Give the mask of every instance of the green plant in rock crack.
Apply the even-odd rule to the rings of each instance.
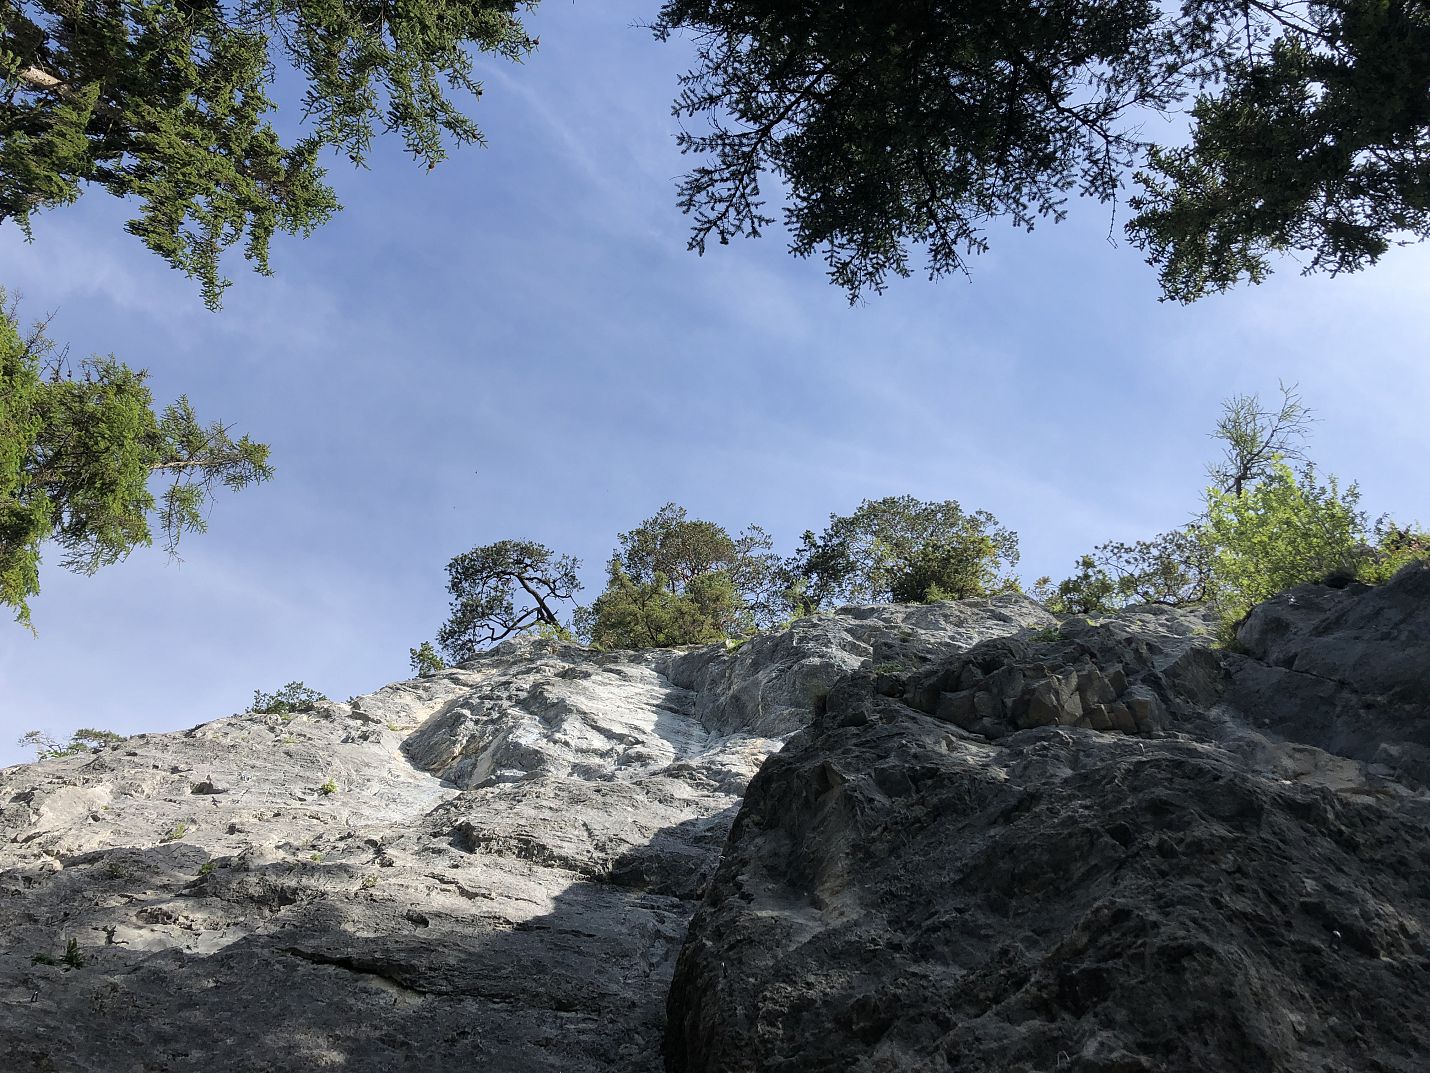
[[[86,962],[84,955],[80,951],[77,939],[72,937],[67,940],[64,953],[58,958],[45,952],[35,953],[31,958],[31,963],[60,967],[67,971],[83,967]]]

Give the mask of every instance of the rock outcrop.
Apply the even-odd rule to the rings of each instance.
[[[1240,629],[1240,653],[1212,652],[1199,617],[1172,611],[1126,614],[1106,623],[994,640],[907,674],[857,672],[838,683],[813,721],[764,765],[744,798],[717,872],[691,925],[671,989],[665,1053],[673,1073],[948,1071],[1143,1073],[1264,1070],[1286,1073],[1413,1073],[1430,1067],[1430,810],[1425,761],[1430,732],[1430,566],[1418,565],[1379,589],[1303,587],[1260,607]]]
[[[605,655],[551,641],[507,643],[460,667],[294,716],[246,714],[0,773],[0,1069],[17,1073],[467,1073],[657,1073],[1059,1073],[1425,1073],[1430,1058],[1430,566],[1415,566],[1380,588],[1303,586],[1256,609],[1232,650],[1216,650],[1203,616],[1148,608],[1095,623],[1056,619],[1022,596],[923,606],[848,608],[739,645]]]
[[[1013,597],[959,604],[866,608],[806,620],[728,652],[722,646],[667,652],[597,654],[555,642],[508,643],[461,667],[292,717],[242,714],[176,734],[142,735],[98,752],[0,771],[0,1062],[6,1073],[260,1073],[336,1069],[357,1073],[659,1070],[665,1005],[673,964],[745,788],[766,757],[812,718],[833,686],[862,668],[931,666],[986,639],[1048,628],[1055,620],[1031,601]]]

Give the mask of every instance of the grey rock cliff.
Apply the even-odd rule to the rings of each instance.
[[[549,642],[508,643],[458,668],[294,717],[238,715],[175,734],[143,735],[99,752],[0,771],[0,1067],[8,1073],[271,1073],[330,1069],[366,1073],[659,1070],[666,998],[675,959],[746,787],[767,756],[808,722],[849,674],[933,666],[984,640],[1047,628],[1054,620],[1029,600],[1012,597],[923,607],[859,608],[806,620],[738,648],[601,654]]]
[[[666,1056],[674,1073],[945,1071],[1148,1073],[1261,1070],[1289,1073],[1424,1073],[1430,1066],[1430,800],[1425,759],[1430,741],[1430,566],[1417,565],[1379,589],[1303,587],[1260,607],[1240,630],[1240,654],[1212,652],[1198,617],[1176,612],[1129,613],[1104,624],[997,640],[901,674],[854,673],[834,687],[815,719],[762,767],[742,802],[717,872],[691,924],[669,995]]]
[[[1430,1056],[1430,566],[1414,567],[1379,589],[1301,587],[1256,609],[1231,652],[1214,650],[1202,616],[1147,608],[1097,623],[1057,620],[1023,597],[924,606],[847,608],[739,646],[605,655],[553,642],[508,643],[460,667],[290,718],[248,714],[0,772],[0,1062],[3,1073],[401,1073],[955,1071],[1106,1073],[1425,1073]]]

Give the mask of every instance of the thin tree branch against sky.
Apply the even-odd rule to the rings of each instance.
[[[1292,264],[1264,284],[1184,307],[1158,303],[1156,280],[1133,250],[1108,245],[1105,208],[1074,204],[1068,223],[1026,235],[1010,227],[970,280],[896,281],[882,299],[850,308],[817,263],[788,259],[782,235],[690,255],[675,194],[682,160],[669,110],[684,43],[655,44],[641,27],[653,5],[613,0],[603,5],[546,5],[529,20],[542,46],[520,67],[478,65],[487,149],[462,151],[431,172],[413,166],[399,145],[375,145],[368,172],[331,162],[342,212],[309,239],[275,238],[273,279],[238,274],[220,315],[205,312],[190,283],[122,232],[128,208],[98,196],[34,220],[36,243],[0,228],[0,277],[78,358],[96,351],[151,370],[156,399],[179,396],[272,444],[275,480],[214,504],[211,531],[174,565],[156,548],[87,579],[47,565],[33,613],[38,640],[16,628],[0,636],[0,763],[27,757],[13,742],[24,730],[98,726],[127,733],[184,727],[244,708],[254,692],[299,679],[339,699],[409,675],[408,650],[433,635],[447,614],[445,565],[458,552],[503,539],[532,540],[581,559],[588,593],[599,591],[615,539],[670,500],[734,530],[756,521],[788,552],[802,533],[868,498],[905,494],[987,510],[1020,535],[1022,576],[1067,576],[1079,555],[1102,541],[1152,536],[1195,513],[1214,449],[1207,437],[1226,398],[1240,392],[1274,400],[1278,381],[1293,384],[1318,419],[1307,452],[1326,470],[1360,482],[1364,508],[1430,524],[1430,483],[1419,448],[1430,399],[1430,250],[1402,249],[1358,277],[1301,279]]]

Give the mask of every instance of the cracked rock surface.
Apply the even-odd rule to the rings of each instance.
[[[605,655],[551,642],[508,643],[460,667],[292,717],[240,714],[178,733],[141,735],[100,751],[0,771],[0,1068],[9,1073],[270,1073],[332,1069],[361,1073],[658,1071],[668,987],[690,917],[709,882],[740,799],[765,758],[808,723],[849,675],[918,674],[981,642],[1050,628],[1054,618],[1021,596],[952,604],[844,609],[740,646]]]
[[[1237,653],[1211,650],[1199,615],[1155,609],[995,639],[908,670],[864,668],[836,683],[812,721],[764,764],[743,799],[718,868],[691,923],[669,993],[665,1054],[672,1073],[956,1073],[1196,1073],[1253,1070],[1280,1073],[1422,1073],[1430,1067],[1430,563],[1420,564],[1377,589],[1304,586],[1259,607],[1241,628]]]

